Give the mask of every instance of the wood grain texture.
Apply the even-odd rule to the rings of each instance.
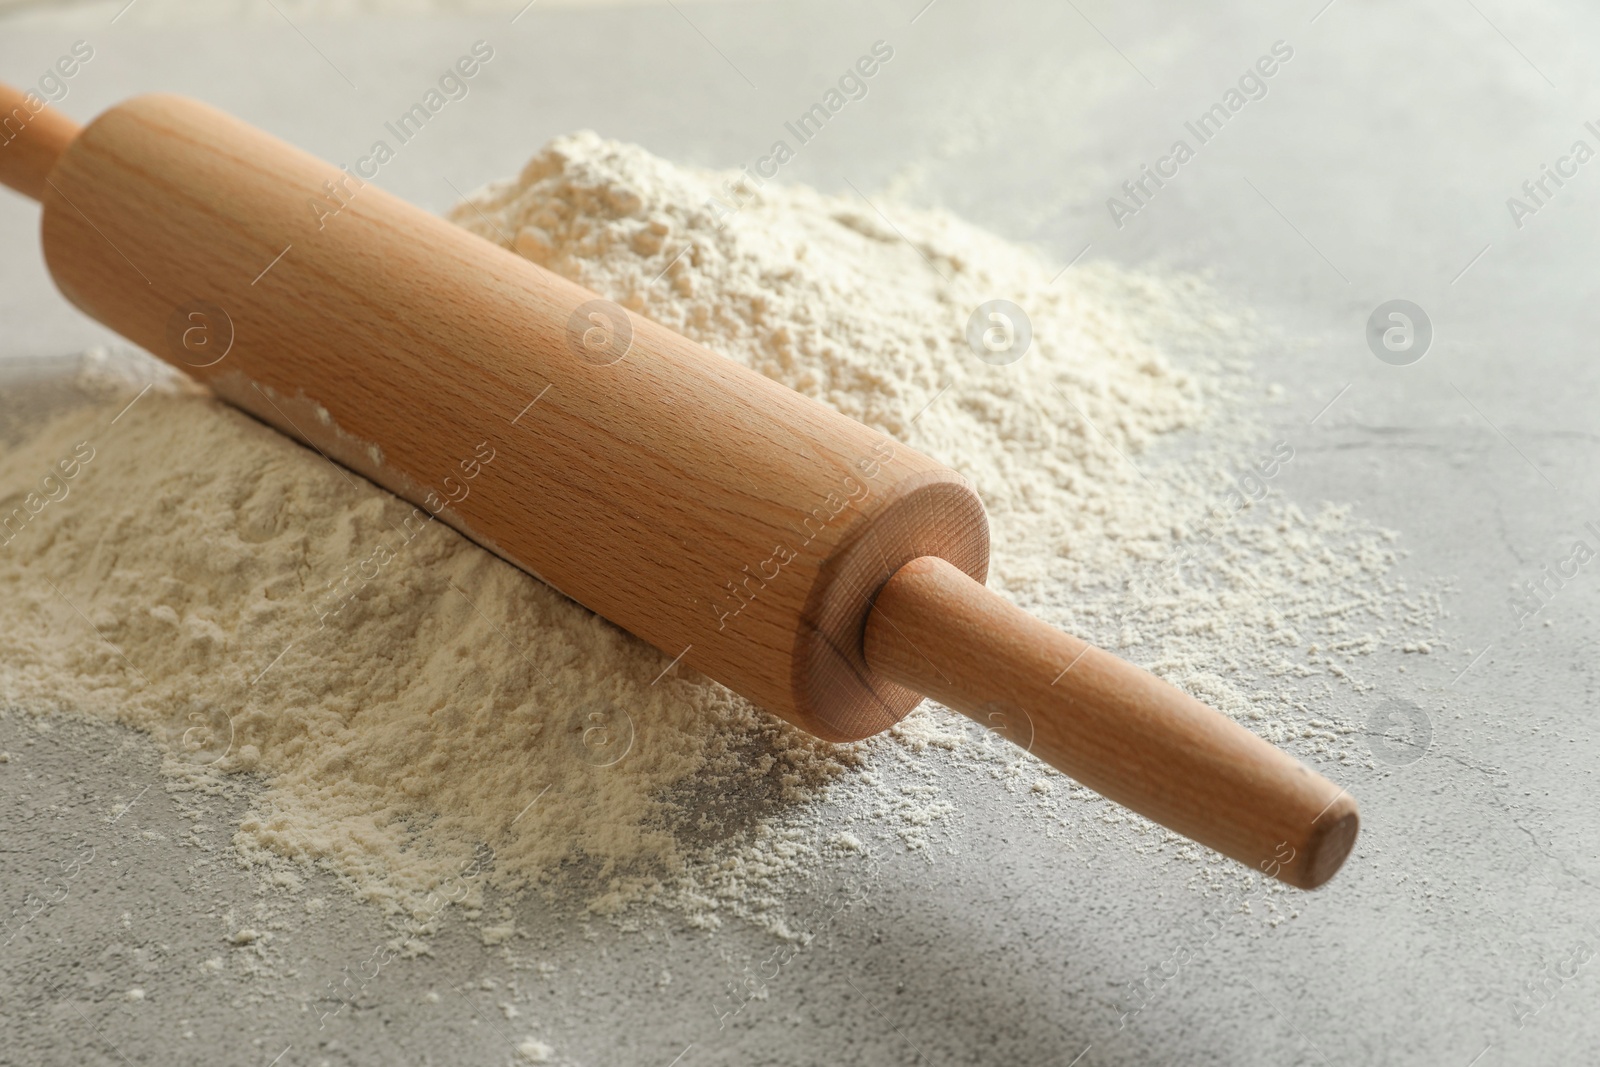
[[[35,200],[41,200],[47,185],[48,174],[58,158],[79,132],[79,126],[60,112],[48,106],[37,96],[0,83],[0,182]]]
[[[203,104],[159,94],[124,102],[90,123],[60,159],[43,199],[45,258],[61,290],[86,313],[206,382],[220,396],[408,499],[617,624],[822,738],[851,741],[888,727],[915,706],[919,695],[869,675],[859,646],[872,592],[904,561],[938,551],[981,578],[987,565],[987,523],[977,497],[958,475],[932,460],[642,317],[607,304],[598,323],[580,312],[597,295]]]
[[[866,628],[865,653],[871,668],[993,728],[1092,789],[1177,832],[1292,885],[1311,889],[1326,882],[1346,859],[1357,835],[1359,819],[1355,800],[1337,786],[1231,720],[1155,676],[1032,617],[940,558],[922,558],[905,565],[880,590]]]

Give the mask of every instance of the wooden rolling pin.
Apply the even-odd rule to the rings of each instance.
[[[898,722],[927,694],[989,727],[1001,722],[1032,752],[1098,792],[1194,840],[1300,888],[1321,885],[1342,865],[1358,833],[1357,803],[1344,791],[1234,722],[1152,675],[1037,620],[985,589],[989,530],[979,498],[955,471],[552,273],[204,104],[169,95],[138,96],[80,128],[39,101],[0,86],[0,181],[41,202],[43,252],[59,289],[84,312],[208,384],[221,397],[423,508],[580,603],[813,734],[838,743],[867,737]]]

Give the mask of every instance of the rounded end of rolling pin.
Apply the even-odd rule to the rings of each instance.
[[[1360,820],[1358,806],[1353,797],[1343,791],[1315,821],[1305,849],[1305,861],[1296,871],[1284,870],[1285,880],[1302,889],[1316,889],[1328,882],[1342,866],[1352,851],[1359,832]],[[1299,877],[1286,877],[1293,873]]]
[[[1229,718],[1146,671],[1049,626],[937,557],[914,560],[898,570],[877,595],[864,640],[866,660],[877,671],[989,726],[996,706],[1020,714],[1029,722],[1026,750],[1097,792],[1197,842],[1298,888],[1313,889],[1327,882],[1350,855],[1360,826],[1356,800],[1341,788]]]

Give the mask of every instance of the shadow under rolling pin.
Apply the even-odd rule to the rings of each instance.
[[[1032,753],[1115,801],[1226,855],[1304,889],[1325,883],[1348,857],[1358,831],[1357,803],[1343,790],[1226,717],[1141,669],[1050,627],[985,589],[989,530],[979,498],[955,471],[554,274],[206,105],[166,94],[135,97],[80,128],[39,101],[0,85],[0,181],[41,202],[44,255],[58,287],[84,312],[206,383],[216,394],[403,497],[608,619],[802,728],[833,742],[860,739],[893,725],[928,695],[982,723],[993,714],[1028,717]]]

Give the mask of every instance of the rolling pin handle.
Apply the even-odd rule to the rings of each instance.
[[[50,171],[60,156],[81,130],[75,122],[49,106],[35,93],[26,93],[0,82],[0,182],[37,201],[42,200]]]
[[[937,700],[1005,736],[1097,792],[1185,836],[1289,884],[1309,889],[1328,881],[1352,850],[1359,825],[1357,805],[1348,793],[1235,722],[1154,675],[1032,617],[942,559],[924,556],[901,567],[879,592],[867,622],[864,654],[873,671]]]

